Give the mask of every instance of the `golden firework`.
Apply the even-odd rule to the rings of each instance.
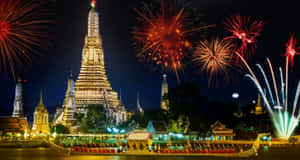
[[[231,66],[230,62],[232,50],[232,44],[227,41],[216,39],[210,41],[206,40],[200,42],[196,48],[193,59],[194,62],[201,65],[201,71],[206,71],[209,75],[209,85],[213,76],[214,76],[220,75],[218,74],[225,75],[226,78],[227,76],[227,69]]]

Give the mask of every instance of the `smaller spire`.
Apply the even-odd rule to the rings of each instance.
[[[141,112],[142,116],[144,112],[140,104],[139,97],[139,92],[137,92],[137,104],[135,112],[139,113],[140,114]]]
[[[261,106],[261,101],[260,94],[258,94],[258,97],[256,107],[261,107],[262,105]]]
[[[90,2],[92,8],[95,8],[96,4],[96,0],[91,0],[91,4]]]

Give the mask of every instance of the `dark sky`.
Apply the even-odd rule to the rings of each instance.
[[[127,108],[131,109],[135,107],[137,90],[140,92],[140,100],[141,104],[144,109],[152,109],[159,108],[160,102],[161,79],[162,72],[158,70],[154,71],[150,71],[149,67],[138,61],[136,57],[137,50],[135,49],[133,44],[132,27],[136,25],[136,19],[137,15],[132,9],[141,7],[141,0],[98,0],[96,8],[100,14],[100,29],[102,35],[106,69],[108,77],[114,90],[118,91],[122,90],[122,99]],[[51,0],[54,4],[56,12],[56,31],[52,49],[44,53],[46,59],[41,59],[33,63],[30,67],[26,68],[27,72],[23,75],[28,81],[23,86],[25,113],[30,114],[39,101],[40,90],[43,89],[44,102],[50,111],[54,111],[56,107],[62,104],[66,90],[67,84],[67,79],[71,69],[76,78],[79,72],[81,63],[81,51],[84,41],[84,37],[87,31],[87,19],[89,8],[89,0]],[[255,54],[249,62],[250,64],[259,63],[265,64],[265,56],[270,57],[275,66],[284,65],[282,55],[285,49],[285,44],[289,38],[290,34],[295,33],[296,37],[300,37],[300,26],[297,0],[291,1],[287,0],[283,1],[243,0],[186,0],[183,2],[190,2],[190,6],[197,8],[199,12],[204,13],[204,20],[209,24],[216,24],[217,27],[207,30],[208,34],[208,38],[226,36],[222,22],[224,17],[237,14],[253,16],[266,22],[262,35],[259,39],[258,47],[255,51]],[[180,73],[181,78],[181,82],[190,81],[198,84],[200,88],[200,95],[207,96],[210,100],[227,101],[232,100],[231,96],[233,92],[240,92],[240,102],[246,102],[251,101],[256,98],[257,94],[255,87],[244,76],[245,71],[240,72],[234,71],[230,72],[231,80],[225,83],[219,79],[219,87],[208,87],[208,79],[205,73],[199,73],[196,67],[185,67],[184,73]],[[2,73],[0,83],[0,114],[11,114],[14,95],[15,83],[13,79],[6,76]],[[300,76],[298,61],[299,63],[300,58],[296,56],[294,69],[291,73],[291,87],[295,88]],[[168,79],[170,88],[178,85],[174,74],[169,73]],[[147,3],[154,1],[144,0]]]

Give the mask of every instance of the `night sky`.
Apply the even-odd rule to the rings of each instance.
[[[158,109],[160,106],[160,98],[162,75],[163,73],[159,70],[152,71],[149,67],[138,61],[136,57],[137,50],[134,45],[134,40],[131,32],[136,24],[136,18],[138,15],[132,9],[142,7],[141,0],[98,0],[96,9],[100,14],[100,27],[103,43],[106,70],[108,78],[111,83],[114,90],[121,91],[123,103],[130,110],[136,106],[136,93],[140,92],[140,103],[144,109]],[[84,38],[87,31],[87,22],[88,12],[90,8],[88,0],[52,0],[53,5],[56,12],[55,35],[51,49],[41,53],[47,58],[35,60],[33,64],[29,66],[25,69],[24,77],[27,81],[23,86],[24,111],[28,115],[32,114],[34,107],[38,104],[41,90],[43,91],[44,102],[50,112],[54,112],[56,107],[60,106],[63,102],[67,85],[67,80],[71,69],[76,78],[80,70],[82,49],[84,42]],[[243,0],[184,0],[191,6],[197,8],[199,12],[204,14],[203,20],[208,24],[216,24],[216,27],[207,30],[207,38],[220,37],[230,34],[224,30],[223,21],[225,17],[237,14],[253,16],[266,22],[262,35],[259,39],[258,47],[255,51],[255,55],[249,60],[250,64],[260,63],[266,66],[265,58],[270,57],[276,67],[284,65],[284,59],[281,55],[285,52],[285,44],[293,32],[300,39],[300,30],[299,13],[297,1],[291,1],[287,0],[281,1]],[[224,83],[220,78],[218,87],[208,87],[208,78],[206,74],[198,71],[197,67],[190,67],[194,65],[189,65],[184,69],[184,73],[180,73],[181,82],[193,82],[199,85],[201,95],[207,96],[209,100],[224,101],[231,101],[233,92],[240,92],[240,103],[246,103],[257,98],[257,92],[253,84],[243,76],[247,71],[230,71],[231,80]],[[14,96],[15,84],[14,80],[2,72],[0,78],[0,115],[11,115]],[[295,63],[294,67],[290,74],[290,93],[294,96],[296,85],[300,76],[299,68],[300,58],[296,56],[294,61]],[[178,85],[176,77],[173,73],[168,73],[168,80],[170,88]],[[155,1],[142,0],[147,3]],[[201,31],[194,34],[201,35]]]

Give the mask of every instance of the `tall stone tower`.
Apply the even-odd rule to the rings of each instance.
[[[23,108],[22,93],[22,85],[20,81],[16,84],[15,94],[14,105],[13,112],[12,116],[15,117],[21,117],[25,116],[23,114]]]
[[[71,128],[74,121],[74,113],[76,112],[75,97],[75,93],[74,82],[72,72],[68,80],[68,83],[67,90],[65,98],[63,105],[63,113],[62,124],[67,127],[70,128]]]
[[[107,104],[112,107],[119,105],[118,94],[116,91],[113,91],[110,83],[107,78],[105,69],[104,60],[104,54],[102,46],[102,39],[99,32],[99,15],[95,9],[95,5],[96,1],[93,0],[91,4],[92,7],[89,12],[88,19],[88,32],[85,38],[85,43],[82,52],[82,59],[80,73],[77,80],[75,84],[75,92],[76,108],[78,112],[86,113],[88,104]],[[103,96],[106,95],[106,103]],[[106,90],[105,95],[104,90]]]
[[[166,81],[167,76],[165,73],[163,76],[162,88],[161,95],[161,109],[167,111],[169,111],[169,100],[167,96],[168,94],[168,86],[167,79]]]
[[[41,93],[40,102],[36,107],[34,113],[34,119],[32,129],[32,133],[36,134],[34,135],[44,136],[48,135],[50,131],[48,118],[49,114],[48,111],[45,106],[43,102],[42,95]]]

